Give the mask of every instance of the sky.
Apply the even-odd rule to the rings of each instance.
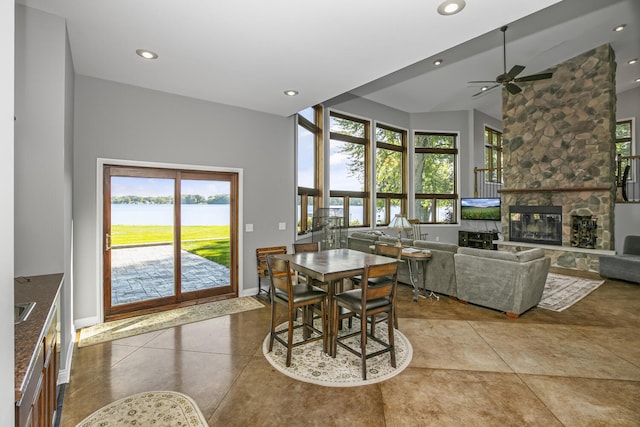
[[[133,195],[145,197],[162,196],[173,196],[174,192],[174,179],[159,178],[111,177],[111,193],[112,197]],[[225,181],[195,180],[182,180],[182,186],[181,190],[182,194],[197,194],[206,197],[223,194],[230,194],[230,183]]]

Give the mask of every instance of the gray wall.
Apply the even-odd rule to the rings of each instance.
[[[615,250],[621,254],[625,236],[631,234],[636,235],[640,234],[640,203],[617,203],[615,209]],[[640,154],[640,87],[622,93],[617,95],[617,106],[616,119],[619,120],[631,118],[635,118],[634,129],[635,155]],[[639,177],[640,171],[636,171],[636,177]]]
[[[73,343],[73,329],[71,306],[72,296],[71,253],[73,146],[73,87],[74,73],[65,22],[62,18],[23,6],[16,6],[16,29],[15,130],[15,211],[14,230],[15,276],[25,276],[58,273],[64,273],[60,302],[61,312],[61,370],[60,375],[61,381],[66,381]]]
[[[66,32],[64,19],[30,8],[16,6],[16,64],[15,101],[16,108],[15,147],[15,271],[16,276],[48,274],[64,272],[64,188],[65,62]]]
[[[4,244],[0,247],[0,323],[0,358],[2,362],[0,366],[0,402],[3,402],[0,412],[0,425],[7,426],[14,425],[15,406],[13,404],[15,397],[14,332],[13,322],[14,280],[14,256],[13,252],[14,234],[13,226],[14,218],[14,81],[14,11],[15,3],[11,1],[2,1],[0,5],[0,94],[0,153],[0,183],[0,198],[3,202],[3,207],[0,211],[0,235]]]
[[[294,121],[292,117],[286,118],[82,76],[77,76],[75,89],[74,202],[74,306],[76,326],[94,323],[98,320],[101,289],[100,228],[97,205],[101,189],[96,183],[98,158],[208,167],[238,168],[243,170],[243,223],[239,225],[242,233],[246,222],[254,225],[254,232],[240,234],[242,249],[240,256],[244,281],[238,285],[240,294],[251,294],[257,291],[255,248],[278,245],[291,245],[295,238],[294,157]],[[278,222],[285,222],[287,227],[283,232],[278,230]]]

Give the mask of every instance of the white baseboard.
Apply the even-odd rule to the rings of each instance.
[[[89,317],[80,319],[76,319],[74,322],[74,326],[75,330],[81,329],[81,328],[95,325],[101,323],[101,320],[96,316],[91,316],[93,317]]]
[[[70,378],[70,374],[73,354],[75,339],[75,332],[72,334],[73,338],[70,342],[66,352],[67,356],[64,365],[65,369],[59,370],[58,375],[57,385],[68,383]]]
[[[254,296],[258,294],[259,287],[254,287],[254,288],[244,289],[239,293],[239,296],[243,297],[246,296]]]

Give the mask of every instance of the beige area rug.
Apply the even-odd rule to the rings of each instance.
[[[168,391],[151,391],[133,395],[109,404],[96,411],[79,423],[75,427],[94,427],[167,426],[206,427],[207,423],[196,403],[189,397],[180,393]]]
[[[560,312],[570,307],[585,297],[604,283],[604,280],[594,280],[552,273],[548,273],[546,282],[541,301],[538,305],[538,307],[553,311]]]
[[[84,328],[80,332],[79,347],[82,347],[132,336],[195,322],[217,317],[265,307],[262,303],[252,296],[247,297],[235,298],[194,305],[161,312],[108,322]]]
[[[269,337],[268,333],[263,343],[263,354],[272,366],[282,373],[297,380],[330,387],[353,387],[377,383],[391,378],[402,372],[410,364],[412,357],[412,347],[408,339],[399,330],[395,330],[396,362],[396,369],[391,366],[389,352],[367,360],[367,380],[362,380],[361,359],[348,351],[339,347],[335,358],[327,355],[323,352],[321,340],[296,347],[292,351],[292,355],[290,367],[286,367],[286,347],[274,340],[272,352],[268,353]],[[387,333],[387,326],[386,322],[377,323],[376,336],[386,341]],[[354,321],[352,330],[347,327],[347,322],[344,322],[343,330],[338,332],[340,336],[360,329],[359,321]],[[382,347],[373,340],[367,340],[367,353],[373,352]],[[360,336],[350,338],[347,342],[350,346],[360,348]],[[302,327],[294,330],[294,342],[302,339]],[[286,322],[278,326],[277,330],[286,329]]]

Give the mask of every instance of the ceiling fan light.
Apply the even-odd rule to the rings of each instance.
[[[438,6],[437,10],[439,14],[447,16],[455,14],[460,12],[466,5],[465,0],[446,0]]]

